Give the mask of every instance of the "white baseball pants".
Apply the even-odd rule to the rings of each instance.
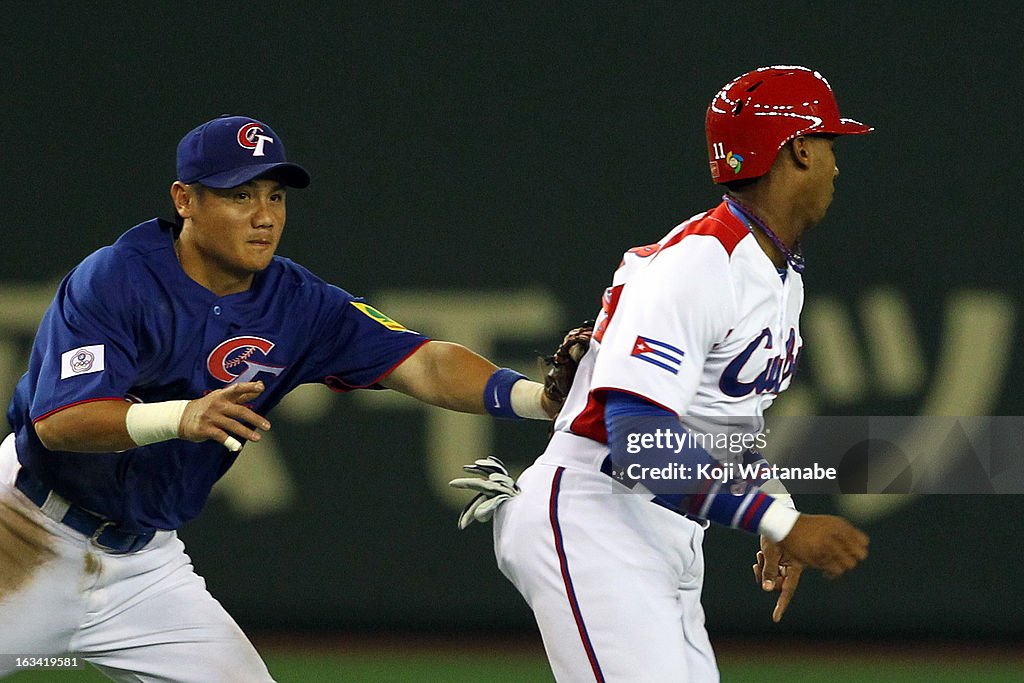
[[[47,517],[13,485],[18,468],[13,435],[0,444],[0,678],[15,670],[15,656],[53,656],[71,653],[90,662],[116,681],[195,683],[272,681],[271,676],[252,644],[222,606],[207,592],[204,580],[196,574],[175,532],[159,532],[143,550],[129,554],[108,554],[96,547],[85,536]]]
[[[555,678],[561,683],[662,683],[714,683],[720,679],[705,625],[700,599],[704,567],[702,548],[704,529],[698,524],[650,502],[650,496],[631,494],[599,471],[543,464],[543,459],[526,470],[518,481],[523,492],[500,507],[495,515],[494,536],[497,565],[522,594],[534,613]]]

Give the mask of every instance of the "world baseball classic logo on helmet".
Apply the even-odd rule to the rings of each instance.
[[[237,134],[237,141],[240,146],[246,149],[253,150],[253,157],[260,157],[265,156],[264,145],[268,143],[272,144],[275,142],[273,138],[267,135],[263,135],[264,129],[259,123],[251,122],[240,127]]]
[[[242,382],[255,381],[260,373],[268,373],[275,376],[279,375],[287,366],[272,365],[260,361],[266,358],[275,345],[273,342],[259,337],[242,336],[232,338],[220,343],[208,356],[207,369],[213,377],[222,382],[229,384]]]

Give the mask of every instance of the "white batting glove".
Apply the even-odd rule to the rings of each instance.
[[[450,481],[449,485],[455,488],[477,491],[477,495],[465,506],[460,515],[458,522],[459,529],[466,529],[473,521],[486,522],[492,518],[497,508],[510,498],[520,494],[520,489],[508,472],[503,462],[492,454],[485,458],[476,460],[472,465],[467,465],[462,468],[467,472],[485,478],[461,478]]]

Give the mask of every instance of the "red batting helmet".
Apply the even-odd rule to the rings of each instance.
[[[819,72],[800,66],[772,66],[757,69],[740,76],[729,83],[714,97],[706,115],[706,130],[712,179],[719,183],[762,176],[769,171],[781,147],[796,136],[812,134],[864,134],[874,129],[855,120],[840,117],[837,102],[829,84]]]

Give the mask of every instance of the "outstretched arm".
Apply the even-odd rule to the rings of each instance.
[[[456,411],[479,414],[495,411],[484,403],[485,389],[499,368],[491,362],[462,345],[440,341],[430,341],[422,346],[380,382],[384,386],[408,395],[429,404]],[[536,403],[531,407],[549,416],[556,414],[560,406],[543,395],[541,384],[525,379],[513,383],[513,407],[518,408],[517,415],[540,417],[520,408],[516,399],[522,394],[522,403]]]

